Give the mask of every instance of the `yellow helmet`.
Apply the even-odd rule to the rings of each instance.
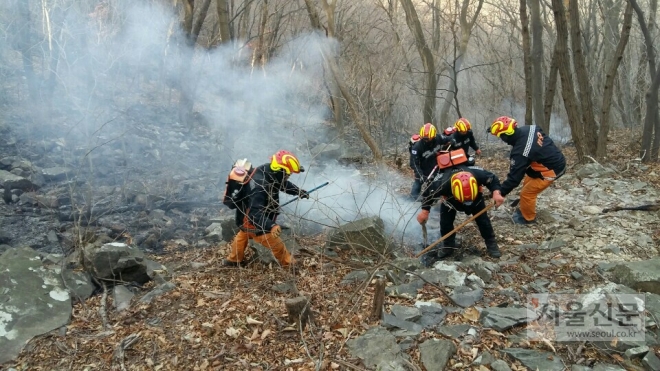
[[[304,168],[301,166],[299,161],[295,155],[288,151],[284,150],[280,150],[271,157],[271,162],[270,167],[272,171],[284,170],[287,174],[304,172]]]
[[[455,128],[459,133],[464,134],[471,130],[471,125],[469,121],[465,118],[459,118],[454,125]]]
[[[466,203],[474,201],[477,198],[479,189],[476,178],[469,172],[465,171],[461,171],[451,176],[451,186],[452,194],[457,201],[462,203]]]
[[[506,116],[501,116],[496,119],[491,125],[488,132],[493,135],[499,137],[503,134],[510,135],[514,134],[517,124],[516,120],[510,117]]]
[[[430,123],[426,123],[420,130],[419,134],[422,139],[431,139],[435,138],[437,134],[437,130],[435,126],[434,125]]]

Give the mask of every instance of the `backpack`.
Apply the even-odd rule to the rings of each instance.
[[[438,167],[441,171],[450,168],[457,167],[460,165],[468,163],[468,158],[462,148],[459,148],[454,150],[448,151],[443,151],[439,152],[436,158]]]
[[[246,159],[238,160],[233,166],[227,178],[225,191],[223,197],[222,203],[226,206],[233,210],[238,208],[243,209],[242,205],[248,201],[251,188],[249,184],[255,169],[252,168],[252,164]]]

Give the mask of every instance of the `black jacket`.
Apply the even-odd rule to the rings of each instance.
[[[469,207],[467,207],[454,198],[451,189],[451,176],[457,172],[462,171],[467,171],[473,174],[477,181],[479,187],[485,186],[491,193],[501,189],[501,185],[498,177],[493,173],[489,171],[474,167],[460,167],[452,171],[444,173],[441,177],[436,178],[424,193],[422,200],[422,210],[430,210],[431,206],[442,197],[446,197],[446,199],[456,210],[469,212]],[[480,190],[478,198],[472,202],[476,204],[483,200],[483,196]]]
[[[428,141],[420,140],[412,146],[411,153],[413,165],[412,167],[415,173],[415,177],[422,180],[426,179],[437,164],[436,155],[449,140],[449,138],[442,135],[438,135],[433,139]]]
[[[270,164],[268,163],[257,167],[252,177],[250,184],[251,188],[247,215],[239,210],[237,210],[236,220],[238,226],[245,230],[252,232],[258,235],[269,233],[271,229],[276,223],[276,219],[279,213],[279,192],[284,192],[291,195],[299,195],[301,191],[295,184],[285,179],[286,172],[282,170],[274,171],[270,169]]]
[[[551,180],[557,179],[564,174],[566,163],[565,159],[559,148],[556,147],[552,139],[543,133],[542,129],[535,125],[518,127],[512,135],[501,135],[500,137],[508,144],[512,146],[510,154],[510,168],[506,179],[503,183],[501,192],[504,197],[518,186],[526,174],[533,178],[541,178]]]
[[[479,147],[476,142],[472,130],[468,130],[466,134],[462,134],[458,132],[454,132],[450,137],[450,142],[452,143],[452,147],[458,148],[462,148],[465,152],[466,156],[469,152],[469,147],[476,151],[480,148]]]

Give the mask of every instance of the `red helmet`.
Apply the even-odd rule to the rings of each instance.
[[[502,116],[495,119],[488,130],[489,133],[498,137],[499,137],[503,134],[508,135],[512,135],[517,127],[517,123],[515,119],[507,116]]]
[[[466,203],[474,201],[477,198],[479,189],[476,178],[469,172],[465,171],[461,171],[454,174],[451,178],[451,186],[452,194],[456,200],[462,203]]]
[[[443,131],[444,135],[449,136],[453,134],[456,130],[454,127],[451,126],[447,128]]]
[[[425,123],[420,130],[419,134],[422,139],[432,139],[436,137],[437,131],[436,127],[433,124],[429,123]]]
[[[457,131],[462,134],[464,134],[471,130],[471,125],[469,121],[465,118],[460,118],[455,122],[454,126],[456,130]]]
[[[271,162],[270,167],[273,171],[284,170],[287,174],[304,172],[304,168],[300,164],[298,158],[290,152],[285,150],[280,150],[271,157]]]

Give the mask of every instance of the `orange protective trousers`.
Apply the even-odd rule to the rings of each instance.
[[[523,186],[520,192],[520,201],[519,206],[522,216],[528,221],[533,221],[536,217],[536,205],[537,197],[540,193],[551,185],[553,181],[539,178],[532,178],[526,175],[523,181]]]
[[[230,244],[231,249],[227,260],[233,262],[239,263],[243,261],[245,249],[248,245],[249,240],[251,239],[265,247],[271,250],[274,256],[283,267],[287,267],[293,262],[293,258],[286,248],[285,244],[280,237],[276,237],[269,233],[262,235],[257,235],[251,232],[247,232],[240,230]]]

